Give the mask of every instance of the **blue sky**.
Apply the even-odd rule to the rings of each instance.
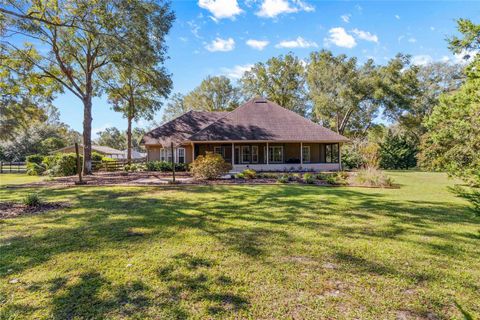
[[[174,92],[185,93],[194,88],[208,75],[225,75],[235,80],[252,64],[290,51],[302,58],[307,58],[310,52],[326,48],[337,54],[345,53],[349,56],[357,56],[360,62],[372,57],[378,64],[383,64],[399,52],[411,54],[415,63],[420,64],[439,60],[458,61],[449,51],[445,39],[456,33],[455,19],[468,17],[479,24],[480,3],[475,1],[466,2],[402,1],[361,1],[253,0],[244,1],[228,0],[200,0],[196,1],[173,1],[172,6],[177,18],[167,40],[169,59],[166,65],[173,78]],[[127,124],[120,114],[113,112],[103,98],[94,98],[93,121],[94,133],[111,125],[125,130]],[[81,102],[74,96],[67,94],[58,97],[55,104],[59,108],[62,121],[81,132],[83,115]],[[148,122],[142,121],[137,126],[148,127]],[[156,116],[157,121],[161,119],[161,111]]]

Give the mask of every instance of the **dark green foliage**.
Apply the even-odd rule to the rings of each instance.
[[[416,156],[418,150],[417,148],[417,144],[405,134],[398,133],[396,134],[391,130],[389,130],[383,140],[379,145],[380,167],[384,169],[407,169],[415,167],[417,163]]]
[[[152,171],[171,172],[172,170],[172,164],[171,162],[161,161],[150,161],[146,163],[146,170],[148,171]],[[175,163],[175,171],[187,171],[188,169],[188,165],[184,163]]]

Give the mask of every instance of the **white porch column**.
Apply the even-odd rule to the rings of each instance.
[[[267,141],[266,146],[266,163],[268,166],[269,162],[269,144]]]
[[[232,161],[231,159],[232,163],[232,167],[234,166],[235,162],[235,150],[234,143],[232,143],[232,152],[231,150],[232,154]]]
[[[302,166],[303,164],[303,142],[301,142],[300,145],[300,162]]]

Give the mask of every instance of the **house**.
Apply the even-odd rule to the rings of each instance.
[[[141,159],[146,158],[146,153],[139,152],[135,150],[132,149],[131,152],[131,158],[134,159]],[[128,157],[128,149],[126,149],[122,151],[123,155],[122,154],[122,159],[127,159]]]
[[[198,156],[211,152],[221,154],[225,160],[232,163],[233,171],[237,172],[249,168],[259,171],[274,171],[297,170],[332,171],[341,169],[340,148],[348,139],[268,100],[261,98],[254,98],[231,112],[210,112],[190,111],[167,123],[145,134],[142,141],[147,150],[147,160],[172,161],[171,145],[173,144],[174,162],[189,163]]]
[[[124,152],[116,149],[105,146],[92,145],[91,148],[92,148],[92,152],[96,152],[106,157],[112,158],[115,159],[123,159],[124,155]],[[75,146],[71,145],[51,152],[51,154],[60,153],[75,153]],[[79,153],[83,155],[83,145],[79,145]]]

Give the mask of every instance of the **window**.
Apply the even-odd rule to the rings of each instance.
[[[311,161],[310,152],[310,146],[303,146],[302,149],[302,153],[303,157],[302,161],[305,163],[309,163]]]
[[[224,157],[222,147],[220,146],[215,146],[214,149],[214,154],[219,154],[223,157]]]
[[[161,148],[160,151],[160,161],[166,161],[166,150],[165,148]]]
[[[180,163],[185,163],[185,148],[178,148],[177,151],[178,155],[177,159],[179,164]]]
[[[251,151],[250,146],[242,146],[241,149],[242,157],[241,155],[242,163],[250,163],[251,159]]]
[[[283,161],[283,146],[270,146],[269,149],[269,163],[282,163]]]
[[[252,156],[252,163],[258,163],[258,146],[252,146],[251,149],[252,153],[251,158]]]
[[[327,144],[325,145],[326,157],[326,163],[338,163],[339,161],[339,145],[337,144]]]

